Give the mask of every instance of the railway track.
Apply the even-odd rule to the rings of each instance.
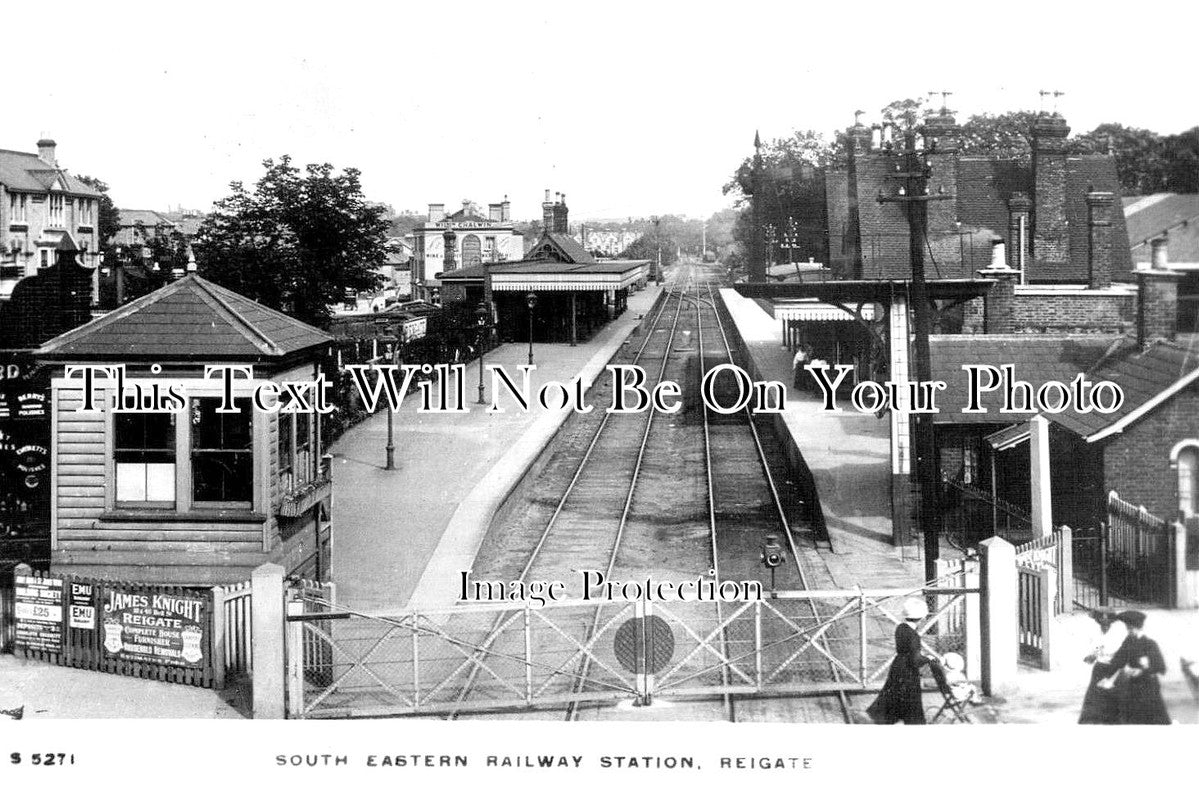
[[[715,426],[709,424],[709,410],[704,406],[705,447],[711,452],[713,439],[721,458],[708,460],[710,476],[715,463],[729,489],[722,497],[719,525],[716,516],[717,501],[713,500],[712,538],[714,554],[723,550],[731,556],[726,561],[740,564],[741,571],[752,570],[750,566],[758,559],[751,548],[764,542],[764,523],[772,523],[786,544],[794,570],[790,580],[784,575],[782,589],[814,589],[804,569],[804,562],[815,547],[801,549],[796,535],[799,530],[812,534],[811,529],[793,523],[792,518],[803,511],[794,497],[790,513],[761,433],[754,415],[747,409]],[[724,359],[736,364],[736,355],[728,337],[711,284],[705,284],[706,297],[700,301],[715,320]],[[745,496],[746,473],[754,468],[761,469],[761,486],[769,496],[769,502]],[[843,691],[833,695],[840,716],[848,725],[854,722],[851,703]],[[814,600],[806,600],[814,626],[823,624],[822,614]],[[725,579],[741,579],[726,570]],[[753,452],[756,459],[747,459],[744,454]],[[829,648],[827,637],[821,637],[824,647]],[[835,679],[835,672],[829,665],[830,674]],[[707,369],[701,360],[701,371]]]
[[[748,411],[733,415],[718,415],[697,400],[682,414],[598,414],[599,423],[566,434],[561,449],[539,477],[532,501],[508,537],[475,562],[476,577],[485,580],[554,580],[573,570],[598,569],[610,578],[627,580],[645,578],[688,580],[707,573],[715,580],[761,580],[765,571],[757,563],[764,530],[779,530],[793,565],[779,589],[809,589],[802,562],[815,547],[801,548],[798,538],[812,533],[799,522],[805,513],[796,488],[774,475],[784,474],[781,455]],[[688,369],[702,374],[719,362],[736,362],[710,283],[696,279],[694,267],[676,271],[663,301],[630,360],[646,369],[648,381],[673,379],[686,386]],[[705,679],[710,689],[728,688],[730,671],[744,655],[729,638],[723,603],[683,603],[686,626],[721,631],[715,645],[722,657]],[[498,614],[493,627],[475,648],[485,655],[472,665],[457,693],[458,703],[486,696],[488,675],[497,675],[503,660],[505,618]],[[578,655],[562,650],[561,684],[552,694],[582,695],[596,668],[590,653],[581,647]],[[586,643],[609,633],[612,611],[598,608],[579,624],[575,639]],[[736,700],[732,693],[720,693],[726,717],[736,719]],[[853,722],[848,698],[835,696],[842,719]],[[576,719],[584,705],[578,699],[567,704],[566,719]],[[809,601],[810,624],[820,625],[820,609]],[[553,661],[555,654],[537,651],[539,659]]]
[[[670,481],[670,474],[657,469],[662,455],[674,450],[669,430],[661,434],[660,416],[653,409],[641,414],[602,414],[548,517],[543,522],[531,548],[524,552],[515,541],[498,562],[477,570],[481,579],[530,581],[562,579],[564,573],[587,569],[601,570],[607,576],[627,574],[628,564],[618,563],[623,548],[649,552],[656,535],[653,515],[634,505],[644,503],[645,483]],[[666,301],[662,303],[630,362],[644,367],[652,382],[666,379],[686,306],[681,297],[687,293],[687,281],[679,281],[677,277],[668,287]],[[457,694],[460,702],[475,692],[484,665],[474,664]],[[478,648],[484,652],[494,649],[504,628],[504,619],[499,617]],[[574,691],[586,683],[591,665],[587,656],[572,680]],[[584,642],[604,623],[598,610],[579,638]],[[570,703],[566,717],[573,720],[579,711],[578,703]],[[655,463],[648,480],[644,480],[643,468],[648,460]]]

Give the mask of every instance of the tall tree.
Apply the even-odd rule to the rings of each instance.
[[[823,258],[825,243],[824,183],[818,171],[844,155],[844,145],[839,139],[831,142],[821,134],[813,130],[796,131],[793,135],[765,143],[762,148],[763,170],[757,188],[761,195],[756,200],[762,227],[774,231],[774,257],[786,253],[802,258],[806,257]],[[737,198],[735,205],[741,207],[744,220],[734,226],[732,233],[741,252],[748,253],[753,231],[748,219],[750,212],[745,202],[754,193],[753,157],[748,156],[723,188],[725,194],[733,194]],[[793,231],[795,247],[788,251],[779,250],[787,230]]]
[[[193,247],[202,273],[220,284],[312,324],[323,324],[329,317],[329,307],[342,301],[347,293],[377,289],[381,279],[374,270],[386,260],[389,223],[384,206],[368,202],[362,192],[359,170],[347,168],[338,173],[331,164],[309,164],[302,173],[286,154],[277,161],[270,159],[263,162],[266,172],[250,191],[240,182],[231,183],[232,194],[216,203],[200,230]]]

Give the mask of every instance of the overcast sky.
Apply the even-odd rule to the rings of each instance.
[[[117,205],[130,208],[210,207],[234,179],[255,180],[264,158],[290,153],[300,163],[319,161],[361,169],[367,196],[400,209],[424,209],[429,202],[494,202],[509,194],[516,219],[537,218],[544,188],[567,193],[572,218],[642,216],[657,213],[704,215],[730,204],[720,187],[751,148],[755,127],[768,139],[802,128],[829,132],[852,123],[854,109],[866,109],[868,122],[890,100],[946,89],[960,115],[1037,107],[1039,88],[1065,91],[1059,108],[1077,132],[1109,120],[1171,134],[1199,124],[1194,97],[1196,3],[1164,2],[1061,4],[999,0],[975,7],[959,2],[685,3],[623,2],[401,2],[173,3],[66,2],[7,4],[3,13],[5,72],[1,148],[32,151],[43,132],[57,139],[60,164],[74,172],[107,180]]]

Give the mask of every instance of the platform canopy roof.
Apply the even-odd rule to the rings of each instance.
[[[756,282],[735,284],[733,288],[746,298],[790,299],[809,298],[830,302],[848,303],[867,302],[885,302],[894,297],[903,297],[909,295],[911,281],[878,279],[874,280],[837,280],[802,282]],[[966,299],[983,296],[994,283],[994,279],[936,279],[926,281],[929,299]]]
[[[493,291],[596,291],[625,288],[645,278],[648,273],[649,261],[598,261],[578,264],[539,260],[524,260],[486,264],[486,270],[490,272]],[[475,265],[463,269],[441,274],[440,280],[445,283],[483,283],[485,271],[484,265]]]

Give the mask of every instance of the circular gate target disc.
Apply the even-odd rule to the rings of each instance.
[[[646,671],[651,674],[659,672],[668,665],[675,649],[675,640],[669,624],[660,617],[651,615],[643,620],[635,618],[627,620],[618,628],[614,640],[614,649],[618,662],[627,670],[634,673],[638,671],[637,657],[639,639],[648,642],[650,649],[645,653]]]

